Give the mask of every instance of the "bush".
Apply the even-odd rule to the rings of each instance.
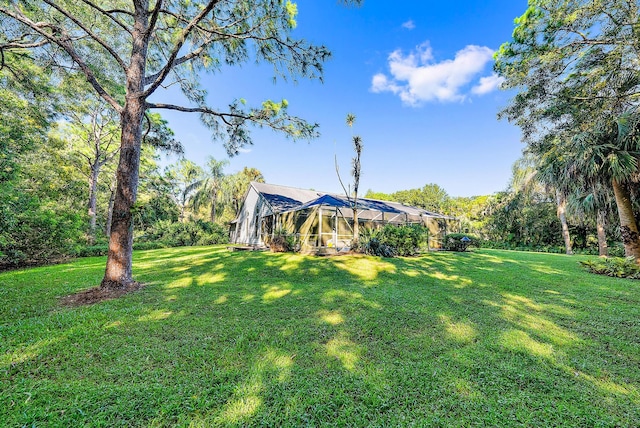
[[[480,246],[480,241],[477,237],[467,234],[453,233],[445,236],[444,243],[444,248],[449,251],[466,251],[469,246],[473,246],[477,247]]]
[[[0,209],[0,266],[15,267],[24,265],[50,263],[70,254],[73,250],[74,244],[82,239],[84,232],[84,222],[81,215],[60,209],[42,207],[38,199],[25,195],[18,195],[2,202]]]
[[[167,247],[160,242],[134,242],[133,247],[134,250],[148,250],[165,248]]]
[[[360,237],[357,250],[367,254],[385,257],[404,256],[412,256],[418,254],[427,242],[428,238],[428,229],[421,225],[405,225],[399,226],[388,224],[379,229],[364,229],[360,235]]]
[[[108,244],[98,244],[100,245],[84,246],[80,246],[74,249],[74,251],[70,254],[75,257],[89,257],[102,256],[107,255],[108,251]]]
[[[298,241],[295,235],[291,234],[285,229],[278,229],[274,231],[273,236],[268,236],[265,238],[265,242],[269,247],[272,252],[291,252],[295,251],[297,247]]]
[[[169,220],[163,220],[156,223],[151,227],[145,231],[143,235],[137,238],[138,244],[147,243],[145,244],[153,243],[162,247],[192,246],[197,245],[211,245],[228,243],[228,239],[227,230],[222,226],[218,224],[200,220],[182,223],[176,223]]]
[[[610,276],[619,278],[640,279],[640,265],[638,265],[632,257],[628,258],[621,258],[616,257],[612,258],[605,258],[583,261],[579,263],[592,273]]]
[[[359,251],[365,254],[383,257],[394,257],[396,254],[395,249],[383,242],[383,236],[382,229],[364,229],[360,234],[357,248],[353,250]]]

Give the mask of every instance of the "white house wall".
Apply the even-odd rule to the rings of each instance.
[[[263,245],[260,235],[261,219],[266,216],[272,214],[270,207],[255,189],[251,186],[245,199],[237,219],[235,233],[231,235],[232,242],[236,244],[255,245]]]

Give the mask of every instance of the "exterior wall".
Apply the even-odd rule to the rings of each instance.
[[[246,196],[238,217],[236,218],[237,222],[231,227],[230,241],[236,244],[255,245],[259,246],[264,244],[261,238],[260,228],[261,229],[262,218],[272,214],[271,210],[269,206],[255,189],[251,186]]]

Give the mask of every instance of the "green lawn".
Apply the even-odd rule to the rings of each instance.
[[[577,257],[557,255],[481,250],[470,253],[435,253],[413,259],[383,259],[350,256],[325,258],[286,254],[228,252],[221,246],[142,251],[134,255],[134,276],[147,285],[141,292],[91,306],[69,308],[58,306],[57,298],[100,283],[106,259],[89,257],[69,264],[0,273],[0,426],[210,426],[214,425],[299,426],[630,426],[640,426],[640,282],[596,276],[580,270]]]

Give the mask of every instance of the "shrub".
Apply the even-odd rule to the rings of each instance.
[[[80,246],[74,249],[74,251],[70,254],[75,257],[89,257],[102,256],[107,255],[108,251],[108,244],[98,244],[100,245],[84,246]]]
[[[43,207],[38,199],[27,195],[19,195],[9,200],[5,200],[0,208],[0,266],[14,267],[24,265],[49,263],[60,259],[72,252],[75,243],[80,241],[84,234],[84,222],[81,215],[57,207],[49,208]]]
[[[474,246],[478,247],[480,245],[480,241],[477,237],[467,234],[453,233],[445,236],[444,243],[444,248],[449,251],[465,251],[470,246]]]
[[[134,250],[150,250],[154,249],[167,248],[160,242],[134,242],[133,247]]]
[[[412,256],[418,254],[423,246],[426,245],[428,238],[428,229],[421,225],[405,225],[399,226],[388,224],[379,229],[365,229],[361,232],[357,250],[367,254],[385,257],[404,256]]]
[[[640,279],[640,265],[638,265],[632,257],[628,258],[621,258],[615,257],[613,258],[605,258],[582,261],[579,263],[592,273],[610,276],[620,278]]]
[[[154,243],[163,247],[189,246],[200,245],[211,245],[227,243],[228,237],[226,229],[222,226],[218,224],[200,220],[182,223],[176,223],[169,220],[163,220],[156,223],[151,227],[145,231],[143,235],[137,238],[138,243]]]
[[[365,254],[384,257],[394,257],[396,254],[395,249],[383,242],[383,229],[367,229],[369,228],[363,230],[360,234],[357,248],[354,248],[355,251],[359,251]]]
[[[265,238],[265,242],[269,247],[272,252],[292,252],[296,250],[298,242],[296,236],[290,233],[285,229],[279,228],[281,229],[276,229],[272,235]]]

